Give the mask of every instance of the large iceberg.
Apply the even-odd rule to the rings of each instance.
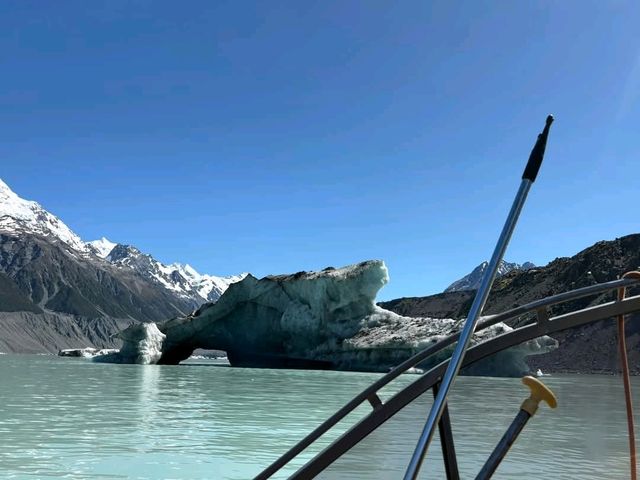
[[[150,327],[131,326],[119,335],[126,342],[121,356],[111,355],[103,361],[175,364],[189,357],[196,348],[225,350],[232,366],[336,369],[343,370],[386,371],[421,350],[460,329],[461,320],[404,317],[375,305],[376,294],[389,280],[387,269],[383,261],[367,261],[337,269],[330,267],[318,272],[301,272],[289,275],[268,276],[259,280],[249,275],[241,281],[231,285],[216,303],[206,304],[189,316],[170,320],[158,325],[157,331]],[[557,343],[549,337],[542,337],[501,353],[480,363],[468,373],[500,375],[518,375],[529,372],[525,360],[528,355],[544,353],[556,347]],[[498,324],[477,334],[474,338],[474,343],[499,334],[510,328],[504,324]],[[421,365],[424,369],[444,359],[451,352],[447,351]],[[139,350],[154,345],[153,355]]]

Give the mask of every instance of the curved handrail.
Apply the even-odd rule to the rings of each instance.
[[[302,439],[254,478],[254,480],[266,480],[278,471],[360,405],[367,400],[374,402],[377,397],[377,392],[407,370],[414,367],[427,358],[455,343],[459,336],[459,331],[430,346],[401,363],[353,398],[329,418]],[[531,302],[498,314],[483,317],[478,324],[477,332],[503,321],[518,317],[524,314],[569,301],[609,291],[620,287],[629,286],[640,282],[636,279],[618,279],[565,292]]]
[[[386,402],[378,406],[292,475],[289,480],[304,480],[313,478],[351,448],[402,409],[437,383],[448,366],[450,359],[447,359],[434,367],[393,396]],[[535,338],[619,315],[640,311],[640,295],[587,308],[555,317],[551,319],[539,320],[534,323],[523,326],[477,344],[468,350],[463,363],[465,367],[503,350]]]

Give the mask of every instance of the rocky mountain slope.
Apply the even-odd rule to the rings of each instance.
[[[0,270],[20,294],[19,298],[26,299],[40,311],[63,313],[88,317],[109,317],[148,321],[175,316],[190,311],[197,306],[194,302],[186,301],[129,269],[121,269],[99,259],[81,255],[76,251],[59,242],[51,243],[47,239],[33,235],[0,233]],[[10,307],[3,304],[1,310],[10,311]],[[5,289],[2,296],[9,296],[10,290]]]
[[[19,312],[0,312],[0,351],[7,353],[57,353],[60,349],[93,346],[101,348],[116,348],[120,346],[120,339],[113,338],[113,334],[132,324],[130,320],[116,319],[108,317],[90,318],[73,315],[57,313],[36,313],[21,311]]]
[[[40,350],[45,351],[55,347],[88,346],[82,343],[72,346],[74,335],[78,342],[98,341],[97,347],[110,347],[114,342],[107,336],[94,335],[87,331],[87,325],[93,325],[97,331],[117,332],[116,326],[133,321],[158,321],[189,313],[203,303],[216,300],[229,285],[243,277],[218,277],[200,274],[187,265],[175,264],[167,266],[131,246],[119,245],[104,239],[86,243],[59,219],[35,202],[22,199],[0,180],[0,312],[30,312],[30,315],[17,314],[0,316],[0,351],[23,351],[25,337],[29,339],[27,351],[37,351],[35,344],[40,337]],[[60,335],[37,336],[34,329],[39,321],[44,331],[52,328]],[[47,343],[46,338],[56,340],[53,344]],[[60,337],[69,340],[60,343]]]
[[[640,269],[640,234],[633,234],[610,241],[601,241],[571,257],[558,258],[543,267],[537,267],[523,271],[515,270],[497,279],[488,300],[484,313],[497,313],[550,295],[593,284],[615,279],[628,271]],[[617,370],[617,358],[615,324],[614,320],[605,320],[595,324],[560,333],[556,337],[560,343],[558,350],[531,358],[532,365],[545,371],[612,372]],[[426,297],[403,298],[381,303],[382,307],[403,315],[415,317],[431,316],[461,318],[466,316],[474,297],[475,291],[454,291]],[[640,373],[640,325],[636,320],[640,319],[640,315],[632,315],[627,324],[628,346],[630,353],[630,361],[635,373]],[[578,300],[552,308],[553,315],[613,300],[614,292],[603,295]],[[629,294],[640,293],[640,288],[630,289]]]

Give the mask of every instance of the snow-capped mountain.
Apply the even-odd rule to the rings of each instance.
[[[143,276],[163,285],[166,289],[170,290],[184,298],[192,298],[199,304],[216,301],[228,287],[232,283],[242,280],[246,276],[246,272],[240,275],[225,277],[199,274],[192,266],[176,263],[169,265],[162,264],[151,256],[142,252],[135,247],[129,245],[115,244],[104,239],[95,242],[101,242],[101,245],[114,245],[106,256],[105,260],[119,267],[132,269]]]
[[[242,280],[247,274],[225,277],[199,274],[192,266],[176,263],[167,266],[132,246],[114,243],[103,237],[98,240],[85,242],[57,217],[47,211],[37,202],[22,199],[0,179],[0,231],[11,233],[22,233],[38,235],[53,243],[61,242],[80,254],[81,258],[107,262],[120,269],[131,270],[168,290],[173,294],[197,306],[203,303],[216,301],[231,283]]]
[[[173,270],[172,276],[180,275],[182,278],[186,278],[188,283],[195,292],[200,296],[210,302],[216,301],[232,283],[239,282],[247,276],[247,273],[242,273],[238,275],[228,276],[222,277],[198,273],[194,268],[187,264],[183,265],[178,263],[174,263],[168,267]]]
[[[464,290],[474,290],[478,289],[488,265],[489,261],[484,261],[479,265],[470,273],[448,286],[444,291],[448,292]],[[512,263],[502,260],[498,268],[497,277],[504,275],[514,270],[526,270],[536,267],[532,262],[526,262],[521,265],[517,263]]]
[[[47,211],[37,202],[22,199],[16,194],[0,179],[0,230],[13,233],[18,233],[22,232],[31,233],[47,238],[52,241],[59,240],[75,250],[85,253],[88,249],[85,243],[68,227],[57,217]]]

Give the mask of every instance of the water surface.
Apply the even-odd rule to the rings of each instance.
[[[315,371],[240,369],[212,365],[208,362],[177,366],[99,365],[85,360],[46,356],[0,355],[0,478],[139,479],[249,479],[380,375],[374,374]],[[621,380],[617,376],[553,376],[543,380],[556,392],[560,403],[558,410],[543,409],[530,423],[494,478],[628,478],[625,416]],[[450,403],[452,419],[462,478],[473,478],[507,426],[526,394],[518,379],[463,378],[455,385]],[[423,424],[431,398],[426,395],[366,440],[324,473],[322,479],[400,478]],[[441,478],[444,472],[438,448],[432,448],[425,466],[425,478]],[[418,377],[405,374],[383,395],[383,399]],[[308,452],[279,478],[284,478],[313,455]],[[371,408],[365,405],[348,418],[350,424]],[[636,392],[640,389],[640,381],[633,379]],[[346,428],[345,424],[331,438]]]

